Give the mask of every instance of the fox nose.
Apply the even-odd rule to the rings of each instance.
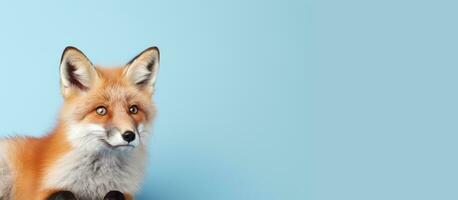
[[[134,141],[136,136],[135,137],[135,133],[131,131],[127,131],[123,133],[122,136],[123,139],[128,142]]]

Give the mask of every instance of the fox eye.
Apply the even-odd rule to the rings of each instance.
[[[130,105],[129,112],[133,114],[134,114],[138,113],[138,107],[136,105],[132,105],[131,107]]]
[[[100,106],[96,108],[96,113],[99,115],[103,116],[107,114],[107,108],[103,106]]]

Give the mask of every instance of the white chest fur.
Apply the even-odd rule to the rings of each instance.
[[[105,194],[112,190],[117,190],[124,193],[135,194],[139,190],[143,175],[146,157],[145,152],[140,149],[133,149],[133,150],[120,152],[109,150],[102,151],[97,153],[74,150],[68,153],[58,160],[47,172],[44,185],[48,188],[52,188],[72,191],[80,199],[102,199]]]

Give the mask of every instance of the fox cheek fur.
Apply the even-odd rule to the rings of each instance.
[[[68,191],[74,194],[77,199],[102,199],[111,191],[119,191],[128,199],[133,199],[133,195],[138,191],[142,181],[147,149],[146,145],[156,111],[152,98],[159,66],[159,50],[155,47],[147,48],[124,66],[117,68],[104,68],[93,65],[89,59],[79,50],[73,47],[67,47],[63,53],[60,66],[61,90],[64,100],[57,125],[51,132],[41,138],[25,137],[12,137],[0,140],[0,199],[10,200],[43,200],[60,191]]]

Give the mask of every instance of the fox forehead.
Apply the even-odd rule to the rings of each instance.
[[[95,85],[94,89],[90,90],[88,93],[89,96],[95,97],[109,104],[112,104],[122,102],[128,102],[134,100],[142,100],[149,101],[151,98],[140,98],[143,97],[150,97],[150,96],[133,85],[129,81],[123,74],[123,67],[117,68],[107,68],[97,67],[96,69],[98,73],[100,78],[98,84]]]
[[[144,120],[150,120],[155,111],[151,96],[148,92],[144,91],[133,85],[129,81],[123,74],[123,67],[113,68],[104,68],[97,65],[96,69],[100,79],[95,85],[94,87],[89,90],[83,95],[75,95],[74,97],[66,98],[64,103],[67,108],[66,110],[81,119],[89,113],[95,110],[99,106],[104,106],[115,112],[119,111],[124,112],[129,106],[134,105],[138,106],[142,111],[144,116]]]

